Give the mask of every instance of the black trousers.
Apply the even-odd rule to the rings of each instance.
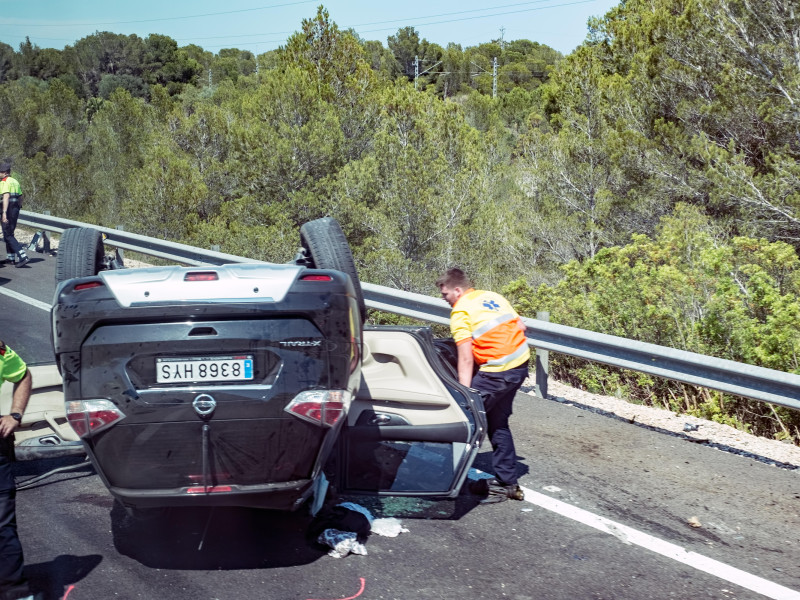
[[[471,387],[481,392],[484,402],[488,424],[488,433],[493,450],[492,463],[496,476],[502,483],[510,485],[516,484],[518,480],[516,454],[515,447],[509,424],[509,419],[512,414],[513,403],[516,393],[529,374],[527,364],[523,365],[503,372],[488,372],[478,371],[472,380]]]
[[[12,592],[25,586],[25,580],[23,576],[23,552],[18,536],[16,518],[16,490],[7,445],[11,444],[13,449],[13,438],[11,439],[0,439],[0,598],[17,596]]]
[[[18,254],[22,247],[14,235],[21,207],[20,201],[9,201],[6,215],[7,221],[2,223],[2,231],[6,247],[7,254]]]

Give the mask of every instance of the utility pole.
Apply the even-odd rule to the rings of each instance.
[[[493,75],[492,98],[496,98],[497,92],[497,57],[493,57]]]
[[[419,56],[415,55],[414,64],[414,71],[415,69],[414,77],[414,85],[415,91],[417,88],[417,79],[419,75],[419,64],[418,57]]]

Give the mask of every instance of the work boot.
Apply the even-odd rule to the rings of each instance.
[[[15,264],[15,267],[19,268],[25,265],[29,262],[29,259],[24,251],[19,251],[17,260]]]
[[[469,488],[471,493],[485,497],[479,502],[482,504],[499,503],[509,499],[520,500],[524,500],[524,493],[518,484],[505,484],[494,478],[490,479],[480,479],[470,483]]]

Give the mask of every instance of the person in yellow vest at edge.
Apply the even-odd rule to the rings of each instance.
[[[14,432],[20,424],[31,394],[32,386],[32,377],[25,362],[10,348],[0,341],[0,384],[7,381],[13,383],[14,387],[9,414],[0,416],[0,599],[5,600],[32,599],[36,597],[32,593],[23,574],[23,552],[18,536],[16,520],[16,489],[11,464],[14,459]]]
[[[18,218],[22,205],[22,198],[21,187],[18,181],[11,176],[12,161],[8,158],[0,161],[0,197],[2,201],[2,230],[7,252],[7,262],[15,262],[15,267],[23,267],[29,260],[23,247],[14,236]]]
[[[461,384],[479,391],[483,398],[488,424],[488,434],[493,449],[492,460],[495,478],[478,480],[470,486],[470,491],[484,497],[481,504],[502,502],[508,499],[524,500],[524,494],[518,484],[516,451],[509,424],[515,394],[527,377],[530,352],[525,335],[525,326],[520,317],[503,296],[494,292],[474,289],[473,283],[461,269],[451,268],[435,282],[442,296],[451,305],[450,328],[457,347],[458,377]]]

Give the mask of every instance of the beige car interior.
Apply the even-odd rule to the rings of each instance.
[[[78,437],[66,421],[61,376],[55,364],[49,365],[38,365],[29,367],[33,380],[32,394],[22,420],[22,427],[15,432],[16,444],[28,439],[54,433],[66,441],[79,441]],[[0,414],[9,414],[14,386],[6,382],[0,388]]]
[[[364,330],[364,354],[362,364],[362,385],[349,411],[348,423],[354,425],[363,410],[372,410],[378,413],[383,411],[401,415],[412,425],[422,425],[463,422],[467,419],[425,357],[422,347],[411,334],[401,331]]]

